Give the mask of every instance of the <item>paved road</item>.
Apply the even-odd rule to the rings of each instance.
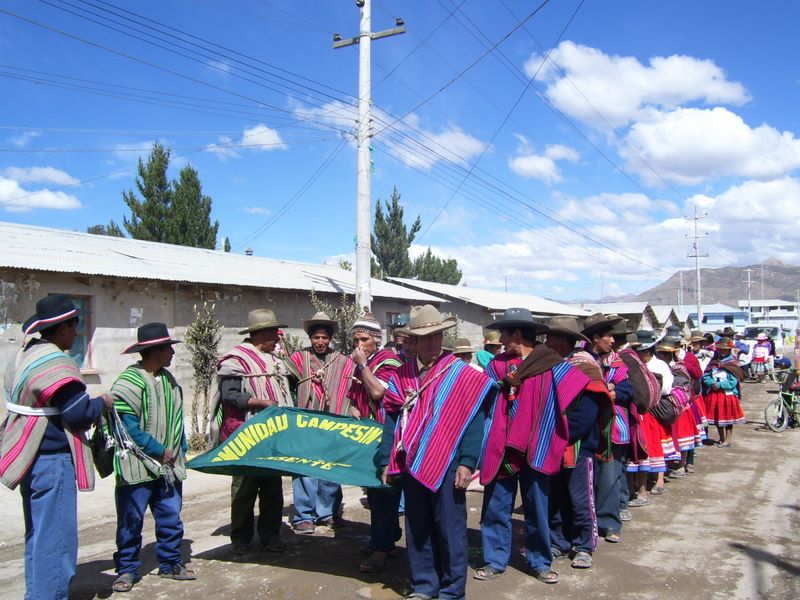
[[[747,384],[744,392],[748,424],[736,428],[735,447],[726,450],[707,446],[698,452],[696,474],[668,483],[668,492],[647,507],[632,509],[634,520],[625,525],[623,544],[602,543],[595,556],[595,567],[588,571],[573,571],[567,563],[556,562],[562,581],[554,586],[543,585],[527,575],[521,558],[515,558],[505,576],[492,582],[469,581],[467,597],[570,599],[606,598],[623,599],[800,599],[800,492],[800,431],[793,429],[777,435],[763,427],[763,407],[769,396],[767,385]],[[287,527],[285,535],[290,550],[282,556],[258,551],[241,558],[231,558],[224,525],[228,522],[229,481],[223,477],[191,473],[185,493],[186,551],[191,552],[199,580],[192,582],[171,582],[148,575],[125,597],[133,599],[266,598],[286,599],[397,598],[406,588],[406,564],[403,552],[384,573],[372,576],[358,574],[358,547],[368,540],[368,513],[359,505],[360,489],[345,489],[345,516],[352,525],[336,532],[321,528],[315,536],[294,536]],[[113,577],[114,526],[113,485],[103,480],[96,492],[80,495],[80,548],[78,574],[73,586],[74,599],[108,598]],[[22,517],[18,493],[0,491],[0,598],[22,598]],[[469,492],[471,557],[479,561],[479,512],[481,492]],[[154,570],[152,524],[148,522],[143,555],[145,572]],[[287,484],[287,504],[292,500]]]

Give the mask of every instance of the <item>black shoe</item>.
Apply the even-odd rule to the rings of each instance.
[[[166,570],[159,570],[159,576],[163,578],[185,581],[186,580],[195,580],[196,578],[194,572],[187,568],[186,564],[176,564],[171,566]]]

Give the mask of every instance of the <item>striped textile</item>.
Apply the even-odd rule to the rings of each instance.
[[[137,363],[125,369],[111,387],[110,393],[114,400],[114,407],[119,415],[134,415],[139,421],[140,428],[172,452],[176,458],[172,468],[177,480],[186,479],[185,457],[182,447],[184,434],[182,389],[168,370],[163,368],[154,374],[149,373]],[[160,474],[152,471],[143,461],[131,452],[126,452],[121,458],[117,452],[114,457],[114,469],[118,485],[128,485],[152,481],[159,478]],[[159,463],[162,457],[154,457]]]
[[[601,365],[603,370],[606,383],[617,385],[628,379],[628,370],[626,365],[622,361],[618,353],[613,351],[601,357]],[[611,439],[612,443],[621,445],[630,443],[631,437],[628,410],[620,405],[614,404],[614,420],[612,424],[611,435]]]
[[[253,414],[248,411],[239,411],[221,401],[220,390],[221,380],[226,377],[237,377],[242,378],[243,389],[248,391],[253,398],[266,399],[279,406],[293,406],[292,399],[288,384],[288,369],[285,362],[272,354],[259,351],[255,346],[245,341],[232,349],[217,362],[217,379],[211,404],[209,440],[212,446],[219,444],[220,432],[225,418],[244,421]]]
[[[434,492],[438,491],[466,430],[487,398],[491,401],[496,384],[485,374],[474,369],[449,352],[441,355],[428,370],[420,375],[417,360],[407,362],[392,375],[383,403],[387,412],[400,412],[406,400],[406,393],[424,389],[409,412],[405,429],[399,421],[395,432],[388,470],[390,474],[408,473],[417,481]],[[426,387],[430,377],[437,377]]]
[[[321,369],[325,368],[321,381],[313,381],[309,379],[298,384],[297,391],[297,406],[306,409],[325,411],[338,415],[347,415],[350,404],[347,394],[351,386],[355,363],[347,357],[338,352],[329,352],[322,361],[309,347],[291,355],[286,362],[290,374],[298,380],[306,379]]]
[[[37,339],[18,351],[14,358],[8,363],[4,383],[6,401],[28,407],[47,408],[58,389],[73,381],[83,384],[81,374],[75,362],[55,345]],[[9,412],[0,426],[0,481],[11,489],[15,488],[27,473],[35,460],[48,423],[48,416],[30,416]],[[63,425],[75,466],[77,487],[81,491],[94,490],[94,469],[92,457],[85,431],[72,429],[62,420]],[[88,401],[88,395],[82,401]]]
[[[486,421],[480,467],[482,484],[486,485],[500,475],[504,460],[516,461],[515,454],[520,454],[531,468],[549,475],[557,473],[560,469],[562,457],[568,443],[568,427],[565,412],[570,404],[579,396],[589,382],[589,377],[563,360],[552,368],[526,378],[516,391],[516,401],[510,406],[506,396],[497,398]],[[510,356],[503,352],[490,362],[487,374],[499,381],[509,372],[508,364]],[[545,345],[535,347],[534,352],[552,352]]]
[[[385,416],[385,412],[382,402],[375,402],[369,396],[360,379],[355,375],[347,397],[354,406],[358,409],[362,416],[383,423]],[[388,349],[381,349],[372,354],[367,361],[367,365],[375,377],[386,384],[390,381],[392,375],[403,363],[393,351]]]
[[[614,420],[614,406],[599,361],[586,350],[577,350],[565,358],[568,362],[582,370],[591,380],[586,387],[586,391],[598,394],[602,400],[598,422],[600,430],[600,444],[598,450],[595,454],[599,459],[607,461],[612,459],[611,451],[612,439],[612,427]],[[574,455],[577,456],[577,449]]]

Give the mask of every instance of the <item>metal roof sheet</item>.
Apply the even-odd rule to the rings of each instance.
[[[527,308],[536,314],[551,315],[567,315],[584,316],[589,314],[588,310],[578,306],[564,304],[536,296],[460,286],[403,278],[393,277],[389,280],[411,287],[442,296],[453,298],[481,306],[490,310],[498,311],[514,307],[520,307]]]
[[[0,267],[37,271],[45,271],[125,278],[262,288],[283,289],[353,294],[355,289],[355,273],[330,265],[305,263],[181,246],[35,226],[0,222]],[[442,298],[380,280],[372,279],[372,296],[419,302],[443,302]]]

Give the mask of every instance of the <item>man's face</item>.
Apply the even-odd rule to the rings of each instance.
[[[691,343],[691,348],[694,353],[698,352],[703,348],[704,344],[703,342],[698,341],[694,341],[692,342]]]
[[[414,336],[407,336],[406,340],[402,347],[405,356],[407,360],[410,360],[416,358],[417,352],[417,338]]]
[[[521,354],[520,338],[521,338],[519,330],[515,329],[500,329],[500,342],[507,353],[516,356],[520,356]]]
[[[354,332],[352,338],[353,346],[360,348],[368,357],[375,352],[377,348],[377,340],[371,335],[364,332]]]
[[[593,349],[596,354],[606,354],[610,352],[614,343],[614,338],[611,329],[607,331],[592,335],[593,345]]]
[[[566,357],[571,352],[574,347],[574,340],[558,333],[548,332],[546,338],[545,345],[553,350],[563,357]]]
[[[721,357],[726,357],[731,354],[731,350],[728,348],[717,348],[717,354]]]
[[[420,336],[417,340],[417,358],[425,365],[429,364],[438,357],[441,353],[443,338],[443,332],[440,331],[426,336]]]
[[[409,336],[401,333],[399,334],[395,334],[394,339],[395,345],[399,348],[404,348],[408,341]]]
[[[63,330],[63,337],[59,347],[65,351],[70,350],[74,344],[78,334],[78,319],[74,319],[62,324]]]
[[[157,347],[153,354],[154,354],[160,367],[163,368],[170,366],[173,357],[175,353],[174,348],[172,344],[168,344],[163,346]]]
[[[313,331],[310,337],[311,345],[313,352],[320,355],[327,352],[331,339],[326,330],[322,328]]]
[[[277,328],[268,328],[252,333],[251,338],[255,343],[261,346],[263,352],[270,353],[274,350],[279,339],[278,330]]]

